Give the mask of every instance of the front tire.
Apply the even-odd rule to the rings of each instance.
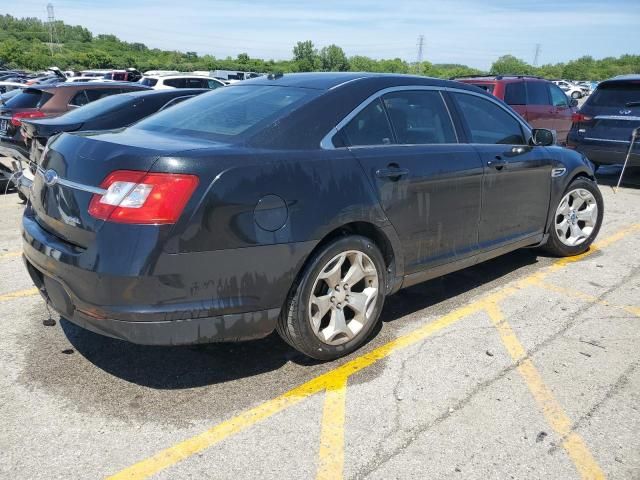
[[[385,264],[382,255],[376,245],[366,237],[351,235],[329,242],[313,256],[299,278],[293,286],[278,321],[277,330],[281,337],[295,349],[314,359],[326,361],[335,359],[353,352],[366,342],[378,323],[385,297]]]
[[[577,255],[586,251],[597,236],[602,223],[604,208],[601,192],[595,182],[585,177],[579,177],[571,182],[558,203],[555,207],[555,213],[550,225],[549,238],[544,248],[549,252],[555,255],[564,257]]]

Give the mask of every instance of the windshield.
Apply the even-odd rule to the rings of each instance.
[[[123,106],[130,103],[133,100],[131,96],[125,94],[123,95],[113,95],[102,98],[89,103],[79,108],[74,109],[61,116],[60,118],[66,121],[75,123],[78,122],[85,122],[90,119],[97,117],[118,109]]]
[[[587,101],[590,106],[603,107],[612,107],[619,108],[624,107],[635,102],[640,102],[640,83],[622,82],[613,83],[600,85]]]
[[[233,86],[217,89],[210,93],[204,94],[161,112],[142,121],[133,128],[222,140],[243,134],[251,129],[256,129],[273,121],[294,110],[318,95],[318,91],[309,89],[277,86]]]

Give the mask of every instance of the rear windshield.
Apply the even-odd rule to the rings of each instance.
[[[156,114],[138,123],[134,128],[222,140],[237,136],[270,123],[301,106],[317,96],[320,92],[309,89],[278,86],[245,86],[219,88]]]
[[[6,101],[5,106],[11,108],[38,108],[43,106],[53,95],[44,91],[33,89],[26,89]]]
[[[125,105],[131,103],[131,97],[127,95],[111,95],[89,103],[81,107],[72,110],[63,115],[61,118],[70,122],[85,122],[90,119],[97,117],[120,108]]]
[[[471,83],[471,84],[484,90],[488,92],[489,93],[493,94],[495,86],[495,84],[487,83]]]
[[[156,85],[158,81],[157,79],[149,78],[144,78],[138,83],[142,83],[140,84],[150,87],[152,87]]]
[[[617,83],[603,84],[599,85],[593,94],[589,97],[588,102],[589,106],[604,107],[613,107],[618,108],[628,106],[630,104],[640,102],[640,83],[631,83],[615,82]]]

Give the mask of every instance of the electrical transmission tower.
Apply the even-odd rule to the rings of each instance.
[[[416,73],[421,74],[422,72],[423,53],[424,49],[424,35],[419,35],[417,42],[417,50],[416,69]]]
[[[541,48],[541,44],[539,43],[537,43],[535,47],[535,51],[533,64],[534,66],[538,66],[538,64]]]
[[[46,8],[47,8],[48,23],[50,46],[52,56],[54,51],[54,46],[58,44],[59,42],[55,25],[55,20],[54,7],[52,3],[48,3]]]

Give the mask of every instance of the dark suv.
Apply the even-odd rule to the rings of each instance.
[[[595,165],[623,163],[629,148],[633,130],[640,127],[640,75],[628,75],[614,78],[601,83],[574,117],[574,122],[568,138],[568,146],[585,154]],[[635,146],[629,161],[629,165],[640,166],[640,147]]]
[[[559,87],[547,80],[538,77],[524,76],[476,76],[467,78],[456,78],[457,81],[478,86],[504,101],[520,114],[533,128],[544,128],[556,131],[559,144],[565,144],[572,122],[572,115],[576,112],[577,100],[569,98]]]

